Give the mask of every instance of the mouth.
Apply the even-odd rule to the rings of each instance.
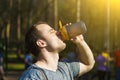
[[[58,38],[62,40],[62,35],[59,33],[61,32],[57,32],[56,34]]]
[[[57,35],[60,40],[62,40],[62,37],[60,33],[59,35]]]

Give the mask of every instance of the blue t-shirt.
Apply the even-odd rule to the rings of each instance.
[[[0,66],[4,65],[3,64],[3,60],[2,62],[3,56],[1,52],[0,54]]]
[[[25,65],[25,69],[27,69],[32,63],[32,56],[30,54],[26,54],[28,55],[25,55],[25,62],[26,60]]]
[[[74,76],[75,77],[79,74],[80,68],[79,67],[79,63],[77,62],[65,63],[67,62],[59,62],[58,64],[58,68],[56,72],[49,70],[41,68],[40,68],[36,65],[34,64],[32,65],[24,72],[23,73],[19,79],[20,80],[44,80],[44,77],[41,75],[43,75],[41,71],[43,71],[47,77],[47,80],[74,80]]]

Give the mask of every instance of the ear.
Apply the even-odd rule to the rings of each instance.
[[[43,40],[37,40],[37,42],[36,42],[39,47],[45,47],[46,46],[46,42]]]

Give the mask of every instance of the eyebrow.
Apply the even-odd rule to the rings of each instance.
[[[53,28],[52,28],[48,31],[50,32],[55,29]]]

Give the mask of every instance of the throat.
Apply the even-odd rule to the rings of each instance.
[[[50,62],[45,62],[37,61],[35,64],[39,67],[45,69],[53,71],[56,71],[58,67],[57,68],[58,62],[54,62],[48,63]]]
[[[40,59],[35,63],[38,67],[49,70],[54,71],[56,71],[58,66],[58,61],[59,57],[54,57],[56,58],[51,57],[47,57],[47,58]]]

